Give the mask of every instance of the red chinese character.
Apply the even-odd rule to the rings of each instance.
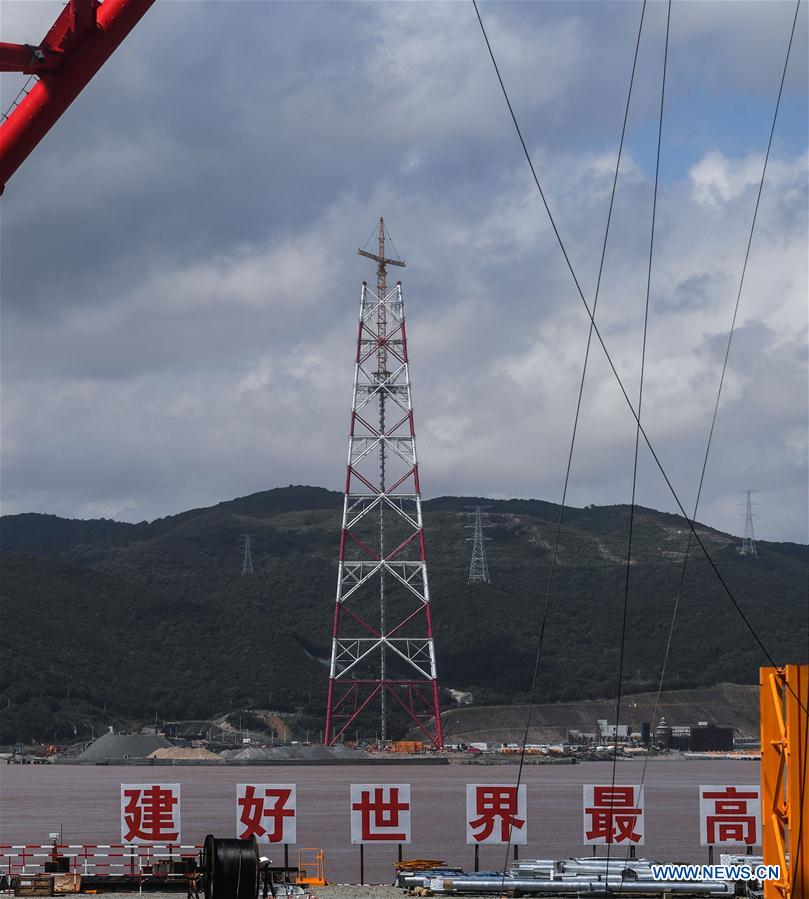
[[[525,823],[525,819],[517,818],[518,808],[517,786],[476,786],[475,812],[479,816],[469,822],[470,827],[477,832],[472,834],[477,843],[487,840],[492,834],[496,824],[496,819],[500,818],[500,838],[504,843],[509,841],[511,828],[521,829]]]
[[[707,843],[712,844],[726,842],[737,842],[755,846],[757,839],[756,816],[748,814],[747,800],[759,800],[758,792],[740,793],[735,787],[729,786],[722,792],[705,792],[703,798],[714,800],[714,814],[706,816],[707,828]]]
[[[175,825],[173,808],[178,804],[178,799],[170,789],[162,788],[158,785],[153,785],[145,790],[134,789],[124,790],[124,796],[129,800],[124,808],[124,823],[128,829],[124,837],[124,842],[137,839],[155,842],[165,841],[170,842],[179,839],[179,832]]]
[[[642,836],[634,831],[638,817],[642,814],[642,809],[634,806],[634,787],[606,787],[594,786],[593,807],[585,808],[585,813],[591,816],[591,829],[586,832],[587,839],[603,839],[608,843],[620,843],[624,841],[639,842]]]
[[[278,789],[266,788],[263,797],[255,795],[255,787],[247,784],[244,797],[238,798],[238,804],[241,808],[239,821],[246,827],[240,834],[240,839],[247,839],[255,835],[260,841],[264,836],[270,842],[281,842],[284,834],[284,817],[294,817],[296,810],[286,807],[292,793],[292,789]],[[265,828],[262,818],[271,819],[271,829]]]
[[[378,787],[373,790],[373,801],[371,797],[371,791],[365,790],[361,791],[361,800],[352,805],[353,810],[361,813],[361,832],[363,841],[370,841],[377,840],[405,842],[409,836],[403,832],[395,832],[391,829],[399,827],[399,813],[409,811],[409,803],[399,801],[399,787],[384,788]],[[389,791],[389,797],[386,801],[385,793]]]

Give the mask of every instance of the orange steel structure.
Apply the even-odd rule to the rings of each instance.
[[[8,180],[152,5],[155,0],[106,0],[102,4],[96,0],[69,0],[39,46],[0,42],[0,71],[34,75],[39,78],[30,91],[0,124],[0,194]]]
[[[763,853],[765,865],[780,865],[780,880],[766,881],[764,885],[764,899],[809,899],[809,808],[807,804],[809,745],[809,665],[794,665],[760,668],[761,785],[762,791]]]

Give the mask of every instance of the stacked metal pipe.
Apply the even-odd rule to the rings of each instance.
[[[405,887],[424,886],[437,894],[518,892],[526,895],[567,896],[613,896],[617,894],[653,896],[671,895],[701,897],[734,896],[735,884],[718,881],[709,882],[657,881],[653,879],[652,865],[657,863],[650,859],[634,859],[587,857],[561,860],[547,859],[519,860],[507,873],[489,872],[478,874],[442,871],[423,872],[401,878],[399,885]]]
[[[726,897],[735,895],[735,884],[721,882],[668,882],[658,881],[650,882],[622,881],[619,877],[599,880],[580,877],[564,881],[560,880],[517,879],[510,876],[491,878],[485,878],[468,875],[464,878],[446,879],[439,882],[435,879],[419,885],[428,886],[433,892],[443,894],[469,893],[480,894],[489,893],[518,892],[525,895],[574,896],[610,896],[623,895],[661,896],[674,894],[695,897]]]

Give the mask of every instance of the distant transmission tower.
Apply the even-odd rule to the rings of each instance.
[[[468,583],[491,583],[485,549],[485,541],[489,539],[484,536],[483,528],[489,525],[483,523],[483,510],[491,507],[478,505],[474,507],[466,507],[474,512],[474,523],[465,527],[474,529],[474,536],[466,539],[473,541],[473,546],[468,578]]]
[[[247,574],[253,575],[254,573],[251,548],[252,548],[252,539],[250,534],[242,534],[243,550],[243,560],[241,573],[243,576]]]
[[[388,737],[388,703],[402,719],[417,727],[432,745],[443,747],[421,501],[402,288],[400,281],[390,290],[387,284],[387,265],[404,266],[404,261],[387,257],[386,243],[391,243],[381,218],[378,223],[377,252],[358,251],[376,263],[376,289],[363,282],[357,328],[352,410],[349,427],[349,445],[341,535],[324,742],[331,746],[359,728],[369,729],[368,714],[372,703],[380,709],[379,740],[384,748]]]
[[[752,490],[746,490],[746,497],[745,529],[742,543],[738,550],[739,554],[744,555],[757,556],[756,542],[753,521],[751,494]]]

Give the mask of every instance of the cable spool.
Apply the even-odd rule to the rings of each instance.
[[[259,888],[259,864],[258,845],[254,839],[219,839],[210,834],[205,837],[203,853],[203,865],[205,873],[205,899],[257,899]]]

